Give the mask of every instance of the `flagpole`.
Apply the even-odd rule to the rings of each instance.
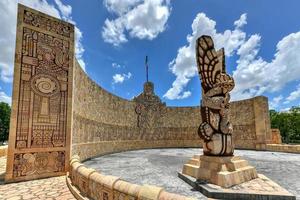
[[[146,80],[148,83],[148,57],[147,55],[145,59],[146,71]]]

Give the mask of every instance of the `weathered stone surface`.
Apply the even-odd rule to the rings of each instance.
[[[233,131],[233,127],[229,117],[230,100],[230,96],[229,92],[235,87],[234,79],[230,75],[226,73],[224,48],[217,51],[214,47],[214,42],[210,36],[203,35],[196,40],[196,59],[198,68],[198,72],[201,80],[202,95],[201,106],[201,111],[202,121],[199,127],[198,132],[199,137],[204,141],[203,149],[204,151],[204,155],[211,156],[232,156],[234,151],[234,145],[232,135]]]
[[[18,21],[17,26],[14,77],[11,120],[10,127],[8,157],[7,162],[6,181],[28,180],[37,178],[64,174],[68,169],[68,163],[70,151],[71,126],[72,112],[72,106],[74,43],[74,25],[67,23],[19,4],[18,11]]]
[[[111,199],[123,199],[138,200],[136,199],[145,200],[155,200],[159,199],[164,200],[190,200],[194,199],[183,196],[166,192],[163,193],[164,189],[160,187],[145,184],[142,186],[130,183],[122,180],[118,177],[107,175],[103,175],[96,171],[83,165],[79,162],[78,155],[76,158],[72,158],[70,162],[70,173],[68,178],[67,176],[67,183],[69,188],[74,195],[80,199],[86,199],[91,198],[96,200]]]
[[[29,181],[23,182],[0,185],[0,200],[17,199],[24,199],[37,200],[41,199],[64,200],[76,200],[76,199],[69,190],[65,180],[65,176],[58,177],[54,177],[38,180]]]
[[[88,161],[84,162],[85,165],[100,171],[104,175],[108,174],[120,177],[124,180],[138,184],[150,184],[165,188],[166,191],[205,200],[208,199],[199,192],[193,190],[191,186],[185,183],[177,177],[177,171],[181,170],[184,163],[186,163],[193,155],[202,153],[202,149],[196,148],[172,148],[170,149],[153,149],[130,151],[102,156]],[[240,156],[246,159],[250,165],[254,166],[259,174],[263,174],[283,187],[298,198],[300,198],[300,174],[297,172],[300,164],[300,158],[299,154],[275,152],[244,150],[237,150],[235,152],[235,156]]]
[[[272,139],[271,144],[282,144],[282,138],[281,140],[280,130],[278,129],[271,129]]]
[[[250,166],[246,160],[244,160],[237,156],[221,156],[223,157],[215,156],[196,155],[186,163],[183,167],[182,173],[189,176],[193,177],[198,180],[207,181],[210,183],[226,188],[227,188],[249,181],[258,177],[256,170],[253,166]]]
[[[194,155],[183,167],[181,176],[184,177],[187,175],[200,181],[204,181],[225,188],[227,188],[247,182],[258,177],[256,170],[254,167],[248,165],[247,161],[233,155],[234,149],[233,135],[234,131],[230,118],[229,112],[230,104],[230,96],[229,92],[234,88],[234,80],[230,75],[226,73],[224,48],[217,51],[215,50],[214,43],[211,37],[206,35],[201,35],[196,42],[196,57],[199,75],[201,80],[202,95],[201,106],[201,111],[202,121],[199,127],[198,132],[199,137],[204,141],[203,148],[203,155]],[[256,133],[255,137],[256,143],[256,149],[265,149],[266,143],[270,138],[263,132],[270,129],[266,125],[266,120],[269,124],[269,120],[263,118],[263,113],[268,109],[260,108],[265,103],[259,100],[254,103],[254,117]],[[239,117],[242,113],[238,112],[235,116]]]
[[[296,200],[296,197],[292,194],[273,181],[261,174],[258,175],[258,178],[252,180],[238,185],[230,188],[224,188],[217,185],[207,183],[203,182],[200,182],[195,179],[180,173],[177,175],[183,180],[189,184],[196,190],[204,194],[208,197],[217,199],[240,200],[240,199],[247,200],[267,200],[271,199],[290,200]]]
[[[92,157],[109,153],[145,148],[174,147],[201,147],[201,141],[197,135],[197,131],[201,118],[198,106],[194,107],[174,107],[162,106],[164,111],[158,114],[154,112],[152,117],[148,116],[151,120],[155,115],[155,126],[150,128],[138,127],[138,115],[136,112],[137,101],[129,101],[116,96],[104,90],[88,77],[76,61],[74,69],[74,94],[73,117],[72,150],[73,154],[78,154],[82,160]],[[256,98],[231,103],[230,112],[234,131],[233,135],[233,139],[237,148],[252,149],[256,149],[256,131],[262,126],[260,134],[265,135],[265,138],[271,137],[270,128],[268,123],[269,117],[266,97],[255,97]],[[255,117],[257,110],[261,110],[265,111],[261,113],[264,122],[255,122]],[[254,109],[254,104],[259,105]]]

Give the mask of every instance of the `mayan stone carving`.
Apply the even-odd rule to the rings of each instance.
[[[20,5],[19,4],[18,17],[17,37],[13,100],[12,105],[13,111],[9,142],[10,146],[9,152],[8,169],[6,179],[17,179],[21,177],[37,175],[46,176],[53,175],[58,172],[65,172],[69,155],[70,141],[70,124],[71,106],[70,102],[72,95],[72,76],[74,45],[74,26],[61,21]]]
[[[134,98],[135,103],[136,101],[136,106],[135,111],[137,115],[137,127],[142,128],[153,128],[157,126],[158,126],[158,122],[159,118],[163,115],[165,107],[165,103],[162,103],[160,99],[157,95],[154,94],[154,87],[152,82],[146,82],[144,85],[144,91],[138,96]]]
[[[29,153],[15,154],[15,160],[13,174],[14,172],[14,177],[27,176],[27,175],[48,173],[51,172],[59,172],[64,171],[64,167],[65,153],[63,152],[39,152],[35,153]]]
[[[233,155],[234,148],[232,136],[233,129],[229,117],[230,94],[229,93],[234,87],[234,79],[226,73],[225,62],[224,49],[215,50],[213,41],[210,36],[202,36],[197,39],[196,48],[196,57],[199,74],[201,79],[202,93],[201,110],[202,122],[198,130],[198,134],[204,141],[203,149],[204,155],[213,156],[228,156]]]

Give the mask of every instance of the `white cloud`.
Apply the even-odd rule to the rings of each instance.
[[[127,74],[115,74],[113,77],[113,84],[120,83],[122,83],[126,80],[130,79],[132,75],[129,71]]]
[[[171,9],[170,5],[169,0],[107,0],[103,3],[109,11],[116,14],[117,18],[111,20],[106,18],[104,25],[102,29],[102,36],[105,42],[113,44],[115,46],[119,46],[119,45],[128,41],[126,33],[129,33],[130,37],[134,38],[151,40],[157,37],[159,33],[163,32],[165,30],[167,21],[170,15]]]
[[[120,15],[127,13],[129,11],[135,6],[143,0],[104,0],[104,4],[106,8],[107,8],[109,12],[114,13]]]
[[[55,0],[55,2],[62,14],[62,16],[64,16],[68,18],[69,18],[70,14],[71,16],[72,11],[72,7],[69,5],[65,5],[59,0]]]
[[[237,68],[233,73],[236,84],[233,94],[234,99],[243,99],[263,94],[265,92],[274,92],[279,91],[286,86],[287,83],[297,80],[300,80],[300,59],[299,55],[300,47],[300,32],[295,33],[291,33],[278,42],[276,52],[272,61],[268,62],[262,58],[257,56],[259,50],[259,46],[261,38],[257,36],[254,40],[252,36],[246,43],[242,45],[238,52],[240,55]],[[298,93],[294,93],[289,99],[293,99]],[[253,43],[250,46],[249,43]]]
[[[16,32],[17,8],[17,3],[20,3],[32,8],[48,14],[55,17],[64,19],[68,21],[72,21],[70,16],[72,11],[71,6],[62,4],[60,0],[55,0],[56,4],[57,2],[58,9],[53,5],[49,3],[45,0],[0,0],[0,11],[1,15],[0,22],[1,26],[0,37],[0,46],[3,48],[0,48],[0,79],[5,82],[12,82],[14,57],[15,42]],[[81,43],[82,34],[76,26],[75,32],[76,42],[76,48],[75,50],[77,58],[81,63],[83,68],[85,67],[84,62],[82,56],[84,50]]]
[[[124,43],[128,41],[124,33],[124,30],[125,28],[123,24],[123,20],[120,18],[114,20],[113,21],[106,19],[104,25],[102,32],[102,36],[105,42],[113,44],[114,46],[118,46],[122,43]]]
[[[112,65],[113,68],[121,68],[122,66],[120,64],[113,62]]]
[[[280,112],[285,113],[291,112],[290,111],[291,108],[287,107],[288,108],[284,108],[280,110]]]
[[[247,24],[247,14],[245,13],[241,15],[239,20],[236,20],[234,23],[234,25],[238,28],[239,28]]]
[[[224,47],[226,55],[229,56],[231,55],[245,42],[246,34],[241,30],[242,26],[246,24],[246,14],[242,14],[239,20],[234,22],[235,26],[233,30],[226,30],[222,33],[218,33],[216,29],[216,22],[210,19],[203,13],[199,13],[194,20],[192,24],[192,34],[187,35],[187,40],[188,44],[179,48],[177,54],[176,58],[171,61],[169,65],[171,71],[176,77],[175,81],[173,82],[172,86],[164,95],[164,97],[171,100],[178,99],[186,98],[191,95],[191,91],[184,91],[184,89],[187,85],[191,78],[197,75],[197,71],[195,55],[195,47],[196,39],[202,35],[210,35],[213,39],[215,44],[215,48],[218,49]]]
[[[275,97],[270,101],[269,106],[270,109],[274,109],[278,108],[282,100],[283,100],[283,96],[282,95],[278,95],[280,96]]]
[[[85,50],[82,44],[82,33],[78,27],[76,25],[75,27],[75,53],[77,60],[84,71],[86,70],[86,66],[85,62],[83,58],[83,54]]]
[[[287,104],[291,102],[292,101],[294,101],[298,99],[299,97],[300,99],[300,83],[297,88],[295,89],[297,90],[295,90],[289,94],[288,98],[287,96],[285,103],[284,101],[284,104]]]
[[[175,59],[170,62],[170,69],[176,78],[171,87],[165,94],[164,97],[170,99],[180,99],[187,96],[183,93],[191,91],[185,91],[185,88],[192,77],[198,76],[195,58],[195,40],[202,35],[211,35],[214,41],[216,49],[224,47],[227,58],[236,53],[238,57],[236,70],[233,71],[233,75],[236,85],[232,93],[232,100],[238,100],[245,99],[264,94],[266,92],[270,93],[279,91],[292,81],[300,80],[300,56],[298,55],[300,51],[300,31],[298,32],[289,34],[279,41],[276,47],[276,52],[273,59],[269,62],[266,61],[258,55],[261,43],[261,36],[257,34],[248,35],[240,29],[247,23],[247,14],[242,14],[239,20],[234,22],[235,27],[234,30],[226,30],[222,33],[218,33],[216,29],[216,22],[210,19],[203,13],[199,13],[193,22],[192,27],[192,34],[187,36],[188,44],[180,48]],[[300,97],[300,89],[291,93],[285,102],[287,103]],[[280,100],[277,104],[283,100],[279,98],[274,100],[276,105],[276,100]]]
[[[9,104],[10,106],[11,104],[11,97],[6,94],[5,92],[1,91],[0,92],[0,102],[4,102]]]
[[[59,10],[61,14],[61,17],[58,17],[75,25],[75,54],[78,62],[84,71],[86,70],[86,65],[83,58],[83,54],[85,50],[82,44],[82,35],[83,35],[80,29],[76,26],[76,22],[74,21],[73,20],[71,16],[72,12],[72,7],[69,5],[65,5],[60,1],[62,0],[55,0],[56,5],[57,5]]]

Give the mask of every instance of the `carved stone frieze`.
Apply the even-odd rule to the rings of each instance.
[[[160,99],[157,95],[154,94],[154,87],[152,82],[146,82],[144,85],[144,91],[138,96],[133,99],[136,103],[135,111],[137,115],[137,127],[142,128],[150,129],[152,128],[159,127],[159,121],[163,114],[164,114],[166,107],[165,103],[162,103]]]
[[[68,42],[24,27],[23,37],[22,54],[23,58],[22,66],[20,87],[24,89],[20,93],[19,113],[16,148],[44,147],[63,146],[65,145],[65,136],[66,128],[64,124],[66,121],[66,109],[68,77],[68,67],[64,65],[70,62],[70,56],[67,56],[69,51],[69,46]],[[31,123],[32,127],[28,127],[29,122]],[[27,141],[30,135],[31,141]],[[24,123],[26,119],[28,123]]]
[[[69,24],[59,21],[61,22],[51,19],[50,19],[44,16],[30,11],[24,10],[24,23],[52,32],[58,34],[62,35],[69,38],[72,31],[72,26],[69,25]]]
[[[65,165],[65,152],[61,151],[63,152],[45,152],[29,153],[25,153],[15,154],[14,158],[13,173],[14,177],[26,176],[31,175],[50,173],[57,172],[62,172],[66,169],[64,169]]]

